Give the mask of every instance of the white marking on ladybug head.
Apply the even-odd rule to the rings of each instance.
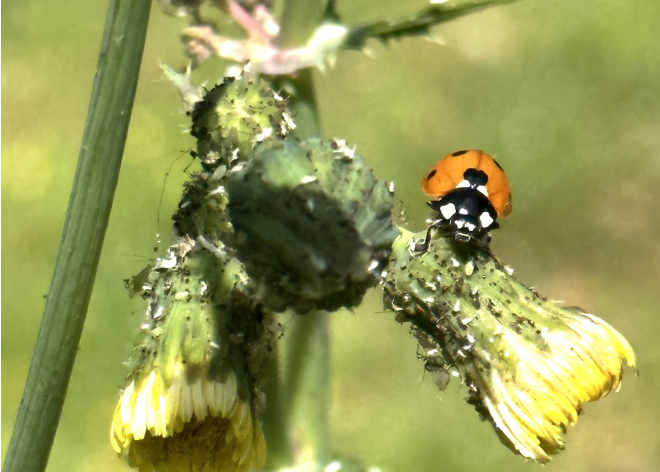
[[[488,192],[485,186],[481,185],[477,187],[477,190],[487,197],[488,197]]]
[[[455,220],[455,225],[458,229],[462,229],[465,223],[463,220],[457,220],[456,222]]]
[[[456,209],[454,204],[453,203],[449,203],[440,207],[440,212],[445,219],[449,219],[456,213]]]
[[[476,225],[472,224],[474,223],[467,222],[466,221],[465,226],[468,230],[468,231],[473,232],[476,230]]]
[[[470,188],[471,186],[470,182],[467,180],[462,180],[458,185],[457,183],[456,188]]]
[[[488,228],[494,221],[494,220],[490,215],[488,212],[484,212],[480,215],[479,220],[483,228]]]

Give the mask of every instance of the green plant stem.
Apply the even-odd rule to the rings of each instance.
[[[279,408],[286,408],[288,421],[279,421],[273,413],[265,418],[265,431],[269,452],[268,466],[283,466],[282,460],[293,456],[295,464],[311,466],[313,470],[321,470],[328,459],[329,348],[328,314],[320,311],[293,317],[292,324],[287,334],[289,338],[289,349],[286,354],[287,376],[284,382],[288,401],[286,405],[280,403]],[[327,1],[322,0],[285,0],[281,22],[282,28],[279,40],[280,46],[293,47],[305,44],[322,20]],[[300,138],[315,136],[320,136],[321,132],[312,71],[307,69],[301,71],[292,79],[282,77],[277,81],[280,86],[286,81],[295,92],[289,101],[289,106],[294,113],[297,126],[296,136]],[[270,401],[278,399],[270,397]]]
[[[329,369],[329,358],[330,344],[328,331],[329,313],[318,311],[299,316],[294,315],[289,333],[290,347],[286,358],[288,376],[286,380],[287,406],[289,426],[288,430],[295,464],[304,464],[320,471],[329,457],[328,447]],[[297,92],[288,103],[294,112],[297,125],[296,136],[300,138],[310,136],[321,136],[320,127],[313,83],[313,75],[311,70],[307,69],[300,72],[297,78],[292,80],[291,84]]]
[[[117,182],[141,63],[151,4],[150,0],[111,0],[108,11],[82,144],[55,268],[24,392],[2,472],[37,472],[45,469],[59,421],[91,294]]]
[[[284,2],[284,8],[281,21],[282,27],[278,42],[280,46],[291,48],[300,46],[306,43],[322,20],[326,8],[327,0],[289,0]],[[281,77],[276,82],[283,87],[287,85],[296,92],[291,97],[288,104],[291,109],[295,111],[295,120],[297,127],[294,132],[295,136],[302,139],[313,136],[320,136],[321,132],[313,78],[313,71],[309,69],[299,70],[295,78]]]
[[[288,383],[288,408],[295,462],[299,465],[306,465],[309,470],[322,470],[329,458],[328,443],[329,434],[328,429],[329,379],[330,374],[329,353],[330,349],[328,327],[330,314],[322,311],[314,311],[302,316],[296,316],[290,329],[291,338],[287,361]]]
[[[285,404],[275,392],[268,393],[267,411],[264,420],[264,432],[268,448],[267,466],[269,470],[291,464],[292,457],[295,464],[312,463],[319,471],[328,456],[327,445],[328,431],[329,345],[327,313],[319,312],[303,315],[294,315],[287,336],[291,347],[286,354],[287,376],[281,384],[271,385],[270,390],[282,387],[289,401]],[[289,99],[289,106],[296,117],[296,138],[321,135],[311,69],[301,70],[295,79],[280,78],[277,83],[280,87],[285,80],[297,93]],[[273,384],[281,381],[276,377]]]
[[[267,398],[265,410],[261,416],[264,433],[267,443],[267,455],[266,470],[275,470],[290,466],[293,460],[290,442],[287,413],[284,401],[283,377],[280,362],[278,344],[276,344],[265,368],[273,375],[263,388]]]

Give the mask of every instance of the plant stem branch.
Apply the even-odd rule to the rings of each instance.
[[[119,173],[141,63],[151,4],[150,0],[111,0],[108,11],[79,159],[54,272],[24,392],[2,472],[37,472],[45,469],[59,421],[93,286]]]
[[[381,20],[361,26],[352,27],[344,44],[344,48],[360,49],[364,47],[368,39],[374,38],[383,42],[415,36],[431,36],[431,28],[442,23],[448,22],[460,17],[481,11],[487,8],[513,3],[519,0],[477,0],[469,2],[433,4],[413,14],[390,20]]]

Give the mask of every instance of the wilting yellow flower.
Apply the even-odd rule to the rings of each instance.
[[[468,403],[474,405],[482,418],[491,421],[503,443],[523,456],[544,463],[565,447],[561,434],[576,422],[583,403],[596,400],[620,387],[624,362],[635,368],[635,353],[622,335],[604,321],[577,308],[566,308],[546,299],[516,280],[509,269],[501,266],[488,250],[474,248],[470,251],[460,250],[447,239],[438,236],[424,255],[408,249],[412,237],[423,238],[424,234],[413,235],[405,231],[394,247],[396,257],[385,285],[385,301],[397,314],[399,320],[413,322],[413,331],[426,355],[427,368],[440,388],[446,388],[450,369],[461,375],[469,389]]]
[[[260,423],[253,415],[249,401],[240,397],[235,376],[230,370],[223,380],[211,380],[200,374],[193,382],[186,377],[185,366],[179,364],[175,369],[171,384],[167,387],[159,374],[154,370],[140,382],[132,381],[124,391],[116,408],[112,426],[111,437],[113,448],[119,453],[127,451],[129,465],[145,470],[190,471],[259,471],[265,459],[265,443]]]
[[[133,371],[116,407],[111,428],[111,444],[117,452],[127,457],[129,465],[142,471],[177,472],[257,472],[264,465],[266,448],[261,425],[256,416],[257,402],[254,372],[258,372],[269,352],[269,331],[263,327],[269,318],[251,311],[249,306],[239,305],[240,289],[235,286],[240,279],[240,264],[226,263],[186,238],[182,238],[170,250],[167,258],[158,260],[143,287],[143,297],[149,300],[145,322],[141,325],[142,337],[130,360]],[[227,278],[216,282],[212,276],[217,272]],[[235,296],[234,306],[226,304],[230,296]]]
[[[608,324],[594,316],[555,307],[555,321],[564,321],[566,326],[540,327],[544,344],[532,343],[512,329],[503,327],[497,340],[490,344],[497,349],[475,346],[484,355],[492,356],[491,368],[483,368],[481,364],[482,356],[475,356],[473,364],[459,367],[472,382],[470,386],[475,396],[486,408],[503,442],[524,456],[540,462],[547,462],[550,454],[557,454],[565,446],[561,434],[566,432],[566,428],[576,423],[582,404],[595,400],[620,387],[624,358],[629,366],[635,366],[635,355],[626,340]]]

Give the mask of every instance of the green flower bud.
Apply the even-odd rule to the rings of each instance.
[[[385,183],[377,179],[365,162],[342,142],[334,141],[326,142],[313,138],[301,142],[290,140],[264,143],[255,149],[252,159],[239,171],[227,178],[228,210],[236,235],[229,244],[237,250],[237,256],[246,266],[247,273],[263,287],[262,301],[270,309],[278,311],[290,306],[301,313],[316,308],[330,310],[358,305],[367,289],[378,282],[389,258],[391,246],[398,232],[392,221],[393,198]]]
[[[250,81],[243,77],[238,79],[227,77],[223,82],[207,92],[202,101],[196,104],[191,114],[192,120],[191,134],[197,139],[197,152],[202,162],[209,166],[216,167],[223,165],[230,168],[245,161],[256,143],[271,138],[282,138],[294,126],[283,99],[271,90],[263,80]]]
[[[562,436],[568,426],[574,424],[584,403],[595,400],[620,387],[624,359],[629,366],[635,367],[635,355],[627,341],[606,322],[577,308],[559,306],[513,278],[509,269],[502,267],[488,250],[458,244],[442,235],[436,236],[425,253],[414,252],[412,241],[424,238],[423,233],[415,235],[406,231],[394,245],[395,258],[385,285],[385,304],[397,313],[398,321],[413,323],[413,330],[427,356],[427,368],[440,388],[446,387],[450,374],[461,375],[469,390],[468,403],[473,404],[482,417],[490,421],[504,444],[525,457],[544,463],[565,446]]]

